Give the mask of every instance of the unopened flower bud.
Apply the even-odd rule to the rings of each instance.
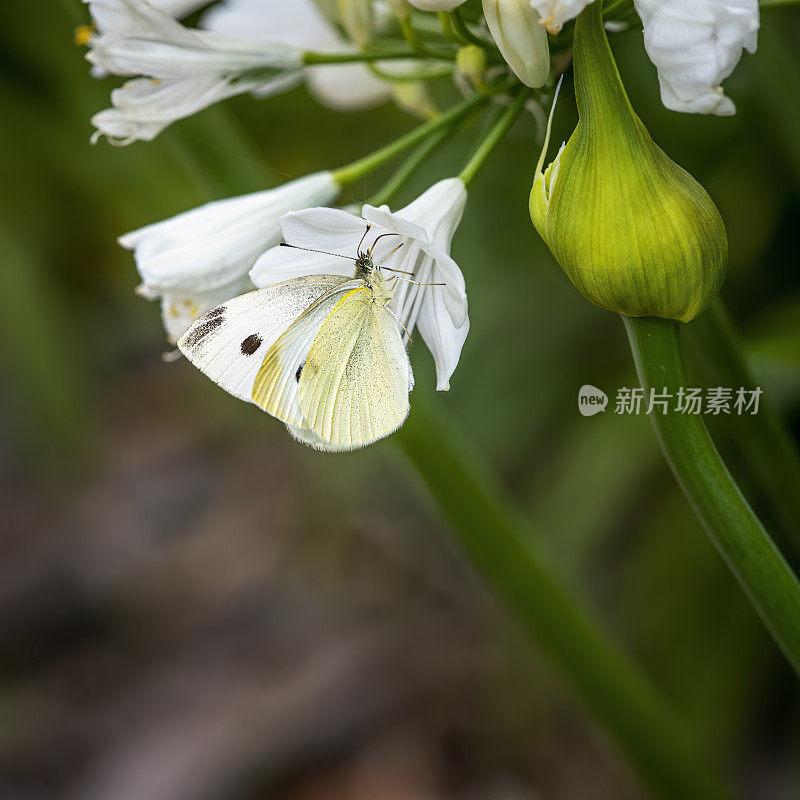
[[[339,17],[342,25],[348,36],[360,46],[365,46],[371,41],[373,30],[373,13],[372,0],[338,0]]]
[[[318,9],[332,25],[339,25],[339,17],[338,0],[312,0]]]
[[[725,229],[719,212],[704,188],[655,144],[628,100],[603,28],[601,0],[588,7],[577,20],[574,39],[575,87],[580,121],[569,140],[548,169],[542,172],[543,156],[538,166],[530,203],[530,213],[535,226],[574,285],[594,304],[630,316],[655,316],[688,322],[703,310],[718,291],[725,276],[728,249]]]
[[[538,88],[546,82],[550,70],[549,50],[546,30],[542,24],[540,15],[531,5],[529,0],[483,0],[483,11],[492,36],[507,63],[515,74],[523,83],[532,88]]]
[[[475,86],[481,88],[484,84],[484,77],[487,65],[486,54],[485,49],[477,45],[466,45],[458,50],[456,57],[456,66],[458,71],[470,79]]]
[[[432,99],[425,83],[421,81],[402,81],[394,84],[392,91],[392,97],[395,103],[403,110],[423,119],[432,119],[437,115],[438,111]]]

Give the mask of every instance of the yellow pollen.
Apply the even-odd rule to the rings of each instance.
[[[555,13],[551,11],[549,15],[545,18],[540,19],[540,24],[544,26],[551,35],[556,35],[561,31],[562,27],[561,25],[555,25],[554,23]]]
[[[81,25],[76,28],[74,34],[74,41],[77,46],[85,46],[89,44],[96,31],[95,25],[91,24],[89,25]]]

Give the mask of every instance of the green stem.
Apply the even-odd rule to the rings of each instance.
[[[450,15],[445,11],[438,12],[438,16],[444,36],[451,41],[457,44],[465,44],[468,42],[462,37],[461,37],[454,27]]]
[[[426,58],[432,58],[451,61],[455,61],[455,51],[442,51],[426,49],[422,52],[416,49],[400,48],[398,49],[374,50],[367,50],[349,53],[323,53],[312,51],[306,51],[303,55],[303,64],[308,65],[335,64],[404,59],[414,59],[423,54]]]
[[[543,649],[560,673],[573,685],[601,724],[610,732],[655,794],[668,800],[708,800],[728,797],[726,790],[704,766],[696,743],[638,669],[608,638],[599,626],[552,573],[532,543],[533,534],[487,466],[431,397],[415,396],[412,413],[396,437],[449,522],[461,549],[496,595],[515,614],[527,634]]]
[[[419,126],[393,142],[369,155],[333,172],[334,180],[343,186],[356,181],[408,149],[421,142],[434,132],[450,126],[456,121],[471,110],[487,102],[489,95],[477,95],[452,107],[435,118]],[[497,91],[507,88],[509,83],[492,90]]]
[[[800,584],[745,499],[721,458],[701,417],[695,414],[653,413],[651,419],[666,459],[710,537],[795,670],[800,674]],[[653,317],[630,318],[623,316],[640,380],[646,391],[665,389],[674,396],[681,387],[687,387],[679,341],[677,322]]]
[[[504,110],[485,138],[480,144],[462,171],[459,176],[466,186],[470,184],[480,167],[509,130],[523,109],[526,101],[532,94],[529,90],[519,91],[509,107]]]
[[[485,40],[475,34],[470,28],[463,18],[460,8],[455,8],[450,14],[454,26],[457,33],[468,43],[474,44],[485,48],[489,47],[493,49],[497,49],[496,43]]]
[[[412,152],[399,168],[381,188],[376,191],[368,201],[369,205],[378,206],[390,203],[397,193],[417,170],[438,147],[449,138],[453,130],[451,126],[435,132]]]
[[[374,62],[368,64],[369,70],[379,78],[388,82],[395,83],[400,83],[425,81],[452,77],[455,70],[455,64],[450,64],[412,69],[407,72],[401,73],[395,73],[384,70]]]
[[[452,51],[446,56],[436,50],[430,48],[416,30],[411,16],[407,16],[400,20],[401,29],[404,36],[413,51],[416,55],[428,58],[447,58],[452,60],[456,57]]]
[[[767,398],[762,397],[758,413],[733,417],[735,424],[728,426],[733,439],[740,446],[748,465],[784,534],[784,542],[791,549],[795,563],[800,563],[800,456],[781,419]],[[686,342],[692,349],[692,354],[706,375],[717,385],[753,390],[758,388],[744,356],[742,345],[722,300],[716,299],[708,310],[685,328]]]

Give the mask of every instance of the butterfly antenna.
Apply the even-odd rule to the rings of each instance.
[[[425,282],[425,283],[394,276],[399,280],[414,284],[420,286],[447,286],[447,283],[429,283]]]
[[[405,332],[409,339],[409,341],[413,346],[413,338],[405,326],[402,321],[392,309],[387,307],[387,309],[398,322]]]
[[[405,244],[401,242],[401,243],[390,252],[385,258],[381,260],[377,266],[379,267],[393,255],[398,250]],[[393,270],[388,267],[389,271],[404,272],[399,270]],[[397,234],[384,234],[387,235],[399,235]],[[405,273],[408,274],[414,274],[412,273]]]
[[[357,261],[355,257],[324,251],[296,246],[282,241],[279,246],[320,254],[336,257],[344,258],[350,260]]]
[[[369,251],[369,255],[372,256],[372,254],[378,241],[382,238],[389,236],[398,236],[401,234],[395,233],[386,233],[378,236],[374,241]]]
[[[362,245],[364,240],[371,229],[371,224],[368,223],[360,241],[357,248],[357,252],[360,252],[361,245]]]

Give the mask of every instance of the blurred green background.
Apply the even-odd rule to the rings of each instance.
[[[349,162],[407,130],[415,122],[390,105],[364,113],[339,114],[317,107],[302,88],[265,102],[241,97],[173,126],[152,143],[89,146],[90,115],[107,106],[112,80],[95,82],[71,33],[87,16],[77,0],[28,0],[0,8],[0,364],[0,500],[2,507],[0,577],[0,798],[101,800],[317,800],[490,800],[640,798],[647,794],[613,746],[548,665],[497,609],[456,552],[425,489],[391,439],[347,457],[323,456],[292,443],[280,424],[223,393],[183,361],[166,364],[158,307],[134,297],[137,276],[131,256],[114,243],[123,232],[203,203]],[[453,251],[467,278],[472,329],[445,405],[535,523],[540,550],[659,685],[742,795],[767,800],[800,796],[800,696],[797,685],[672,481],[645,417],[577,414],[577,387],[588,382],[613,394],[636,381],[622,326],[613,315],[590,306],[563,276],[529,224],[526,200],[539,147],[532,118],[519,123],[476,181]],[[658,143],[708,187],[728,226],[732,259],[724,293],[764,392],[798,434],[800,421],[800,9],[764,10],[759,53],[745,58],[725,87],[740,109],[734,118],[704,118],[668,113],[659,103],[656,76],[635,30],[612,40],[632,101]],[[479,134],[476,127],[431,159],[400,200],[459,170]],[[420,393],[432,392],[433,363],[423,346],[412,353]],[[752,489],[740,454],[720,427],[721,446],[746,490]],[[565,139],[575,121],[574,104],[566,91],[553,138]],[[347,193],[362,201],[386,173]]]

